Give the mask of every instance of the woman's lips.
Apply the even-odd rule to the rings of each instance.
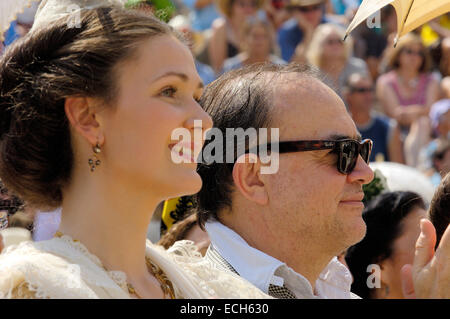
[[[178,163],[181,159],[181,161],[186,163],[194,163],[198,157],[198,155],[201,151],[201,146],[194,143],[184,143],[180,142],[178,143],[174,143],[169,145],[169,149],[170,149],[172,154],[172,158],[177,160]]]

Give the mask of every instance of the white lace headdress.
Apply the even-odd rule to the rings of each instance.
[[[42,0],[36,14],[32,30],[34,30],[40,26],[47,25],[51,22],[63,16],[85,9],[92,9],[102,7],[110,7],[115,6],[124,7],[125,0]],[[0,0],[0,39],[9,27],[10,23],[16,19],[17,15],[21,13],[34,2],[38,2],[40,0]]]

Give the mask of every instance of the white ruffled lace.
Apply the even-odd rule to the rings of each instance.
[[[89,298],[130,298],[127,286],[125,273],[121,271],[106,271],[97,257],[90,253],[84,245],[68,236],[64,236],[41,242],[24,242],[19,245],[8,247],[0,256],[0,298],[15,298],[12,294],[13,290],[25,282],[29,290],[35,292],[34,298],[68,298],[72,299]],[[271,298],[245,280],[231,273],[220,270],[213,265],[207,260],[202,258],[193,242],[189,241],[179,241],[168,251],[147,241],[146,256],[162,269],[174,286],[176,298]]]

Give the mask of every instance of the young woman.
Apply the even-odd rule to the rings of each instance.
[[[348,38],[344,43],[342,40],[345,34],[345,29],[336,25],[326,23],[318,26],[314,31],[311,42],[306,53],[306,57],[309,63],[317,67],[326,75],[328,84],[335,89],[338,94],[342,97],[342,91],[350,75],[354,73],[369,75],[367,66],[364,60],[352,56],[353,54],[353,43],[352,38]]]
[[[195,155],[189,150],[183,156],[191,160],[187,163],[176,164],[171,160],[176,143],[171,136],[175,129],[183,128],[192,133],[197,130],[201,133],[212,126],[211,120],[197,102],[202,93],[202,85],[189,50],[166,24],[140,13],[127,11],[119,7],[105,8],[111,1],[94,1],[97,5],[66,15],[57,9],[80,1],[48,0],[41,4],[34,29],[22,40],[7,51],[0,61],[0,175],[4,183],[26,202],[44,210],[62,206],[61,224],[56,238],[36,243],[28,242],[7,249],[0,257],[0,293],[3,297],[60,298],[205,298],[209,297],[260,298],[266,296],[243,280],[232,275],[219,272],[200,260],[200,255],[191,244],[184,242],[167,252],[146,241],[147,226],[158,203],[165,199],[197,192],[203,183],[196,171]],[[202,127],[193,125],[195,120],[202,120]]]
[[[274,50],[275,40],[275,36],[270,23],[266,21],[257,19],[246,22],[242,32],[242,40],[243,38],[242,46],[243,52],[238,54],[232,58],[228,58],[224,63],[223,73],[235,69],[252,64],[268,62],[276,64],[286,64],[286,62],[272,53]]]

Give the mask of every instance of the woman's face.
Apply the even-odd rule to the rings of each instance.
[[[249,17],[255,15],[258,9],[258,4],[257,0],[234,0],[234,1],[231,8],[231,15],[233,18],[240,19],[244,19]]]
[[[420,220],[426,218],[427,214],[425,210],[419,207],[415,207],[402,222],[400,226],[401,226],[402,231],[399,237],[392,243],[392,253],[391,257],[387,259],[385,264],[389,273],[387,278],[388,282],[389,290],[388,298],[403,298],[401,279],[401,268],[406,264],[412,264],[414,260],[415,249],[415,245],[420,233]]]
[[[398,58],[400,68],[407,68],[419,71],[424,59],[424,50],[421,44],[416,43],[414,44],[410,44],[405,46],[401,51]]]
[[[176,164],[172,158],[173,146],[180,141],[171,137],[175,129],[182,129],[194,136],[194,120],[202,120],[202,127],[195,127],[196,134],[201,137],[195,151],[200,151],[203,144],[203,132],[212,127],[212,120],[202,109],[197,102],[202,93],[202,83],[196,71],[193,58],[188,48],[172,36],[165,35],[147,40],[140,44],[136,57],[130,61],[125,62],[117,68],[118,97],[114,106],[102,110],[99,115],[105,138],[101,156],[103,169],[112,172],[109,175],[124,182],[129,187],[135,187],[141,192],[146,190],[162,198],[167,198],[199,192],[202,182],[196,171],[195,155],[188,156],[188,152],[182,154],[189,158],[189,163]],[[195,145],[188,143],[187,148],[191,149]]]
[[[342,40],[337,33],[333,32],[330,32],[325,38],[322,42],[322,54],[323,58],[328,58],[326,59],[335,58],[341,58],[346,55],[345,54],[345,49],[344,44]]]
[[[271,46],[271,41],[269,32],[262,26],[258,25],[253,27],[247,37],[247,43],[250,53],[250,54],[254,53],[258,55],[265,55],[265,56],[270,54]]]

